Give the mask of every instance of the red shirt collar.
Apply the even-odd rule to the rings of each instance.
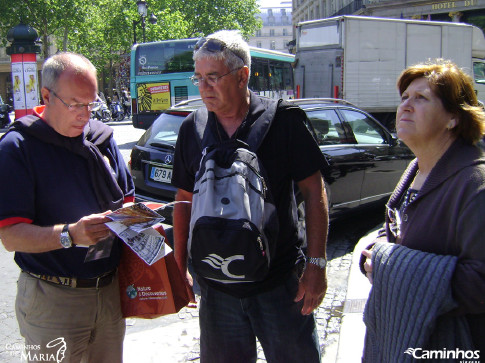
[[[38,105],[40,106],[35,106],[33,109],[34,115],[44,120],[45,121],[42,116],[44,112],[45,108],[45,105]]]

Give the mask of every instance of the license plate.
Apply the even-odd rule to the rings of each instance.
[[[154,180],[155,181],[169,183],[171,182],[172,173],[172,169],[156,167],[152,167],[150,174],[150,179]]]

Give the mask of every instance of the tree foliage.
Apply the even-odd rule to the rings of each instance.
[[[2,45],[6,45],[6,35],[9,29],[17,25],[21,22],[30,25],[38,31],[42,44],[42,52],[44,56],[49,55],[49,42],[48,37],[53,35],[60,36],[65,29],[75,29],[84,22],[84,18],[89,9],[89,4],[82,0],[24,0],[20,1],[0,0],[0,7],[2,10],[0,13],[1,32],[3,43]]]
[[[469,23],[478,27],[484,31],[485,33],[485,15],[481,14],[474,14],[472,15],[468,15],[466,21]]]
[[[20,1],[0,0],[0,31],[4,46],[7,45],[6,37],[8,30],[22,22],[37,29],[42,44],[42,56],[46,59],[50,54],[50,41],[54,40],[58,49],[85,54],[108,78],[112,77],[112,65],[118,63],[121,55],[129,53],[133,42],[135,30],[137,40],[142,42],[142,30],[135,0],[24,0]],[[153,12],[157,19],[157,24],[149,24],[147,16],[145,29],[147,41],[196,37],[208,34],[221,29],[239,29],[246,38],[250,36],[261,27],[260,22],[255,17],[258,11],[256,0],[147,0],[148,16]]]
[[[255,31],[261,27],[260,22],[255,18],[258,11],[258,6],[255,0],[172,0],[168,6],[175,11],[182,13],[188,25],[188,29],[187,37],[206,35],[221,29],[239,29],[245,37],[249,38]]]

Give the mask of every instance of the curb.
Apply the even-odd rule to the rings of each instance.
[[[379,225],[359,240],[354,249],[352,256],[352,262],[348,280],[347,296],[346,296],[340,330],[340,335],[336,363],[345,363],[362,362],[362,354],[364,345],[365,331],[365,326],[363,320],[363,314],[365,306],[371,287],[371,285],[366,277],[360,271],[359,263],[361,252],[364,249],[373,241],[382,225]]]

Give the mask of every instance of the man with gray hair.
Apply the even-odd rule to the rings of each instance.
[[[279,229],[268,273],[258,281],[226,283],[198,275],[197,280],[201,288],[200,316],[201,338],[201,362],[256,362],[256,336],[261,344],[268,362],[320,362],[318,338],[313,311],[321,302],[327,289],[325,252],[328,227],[328,207],[321,172],[326,163],[320,150],[305,125],[305,113],[297,107],[283,107],[284,103],[262,98],[248,89],[251,61],[249,47],[237,31],[219,31],[199,41],[194,49],[195,73],[191,80],[198,87],[207,112],[193,112],[182,124],[176,146],[172,182],[177,188],[176,201],[193,201],[195,178],[202,156],[201,147],[197,141],[199,137],[199,115],[206,115],[204,134],[211,134],[217,145],[234,139],[246,141],[253,125],[258,124],[268,108],[275,107],[276,111],[268,131],[256,153],[267,174],[268,187],[276,207]],[[177,203],[173,213],[175,254],[179,267],[191,283],[192,278],[188,272],[188,244],[192,210],[196,208],[189,203]],[[294,191],[295,182],[305,201],[307,250],[306,260],[301,248],[304,231],[299,231]],[[230,265],[226,264],[220,269],[228,270]]]
[[[62,350],[68,362],[122,362],[122,346],[126,324],[121,314],[118,282],[116,273],[121,251],[121,240],[113,238],[105,223],[110,221],[105,215],[107,210],[115,210],[134,200],[134,188],[130,173],[114,140],[112,129],[98,121],[90,120],[90,112],[97,103],[97,86],[96,69],[88,59],[75,53],[59,53],[46,60],[43,67],[41,92],[45,105],[34,107],[34,115],[28,115],[16,121],[0,141],[0,168],[4,171],[0,175],[0,237],[7,251],[15,251],[15,260],[21,270],[16,301],[16,312],[21,334],[25,338],[26,354],[32,361],[41,354],[45,357]],[[97,253],[89,257],[93,248],[104,251],[101,256]]]

